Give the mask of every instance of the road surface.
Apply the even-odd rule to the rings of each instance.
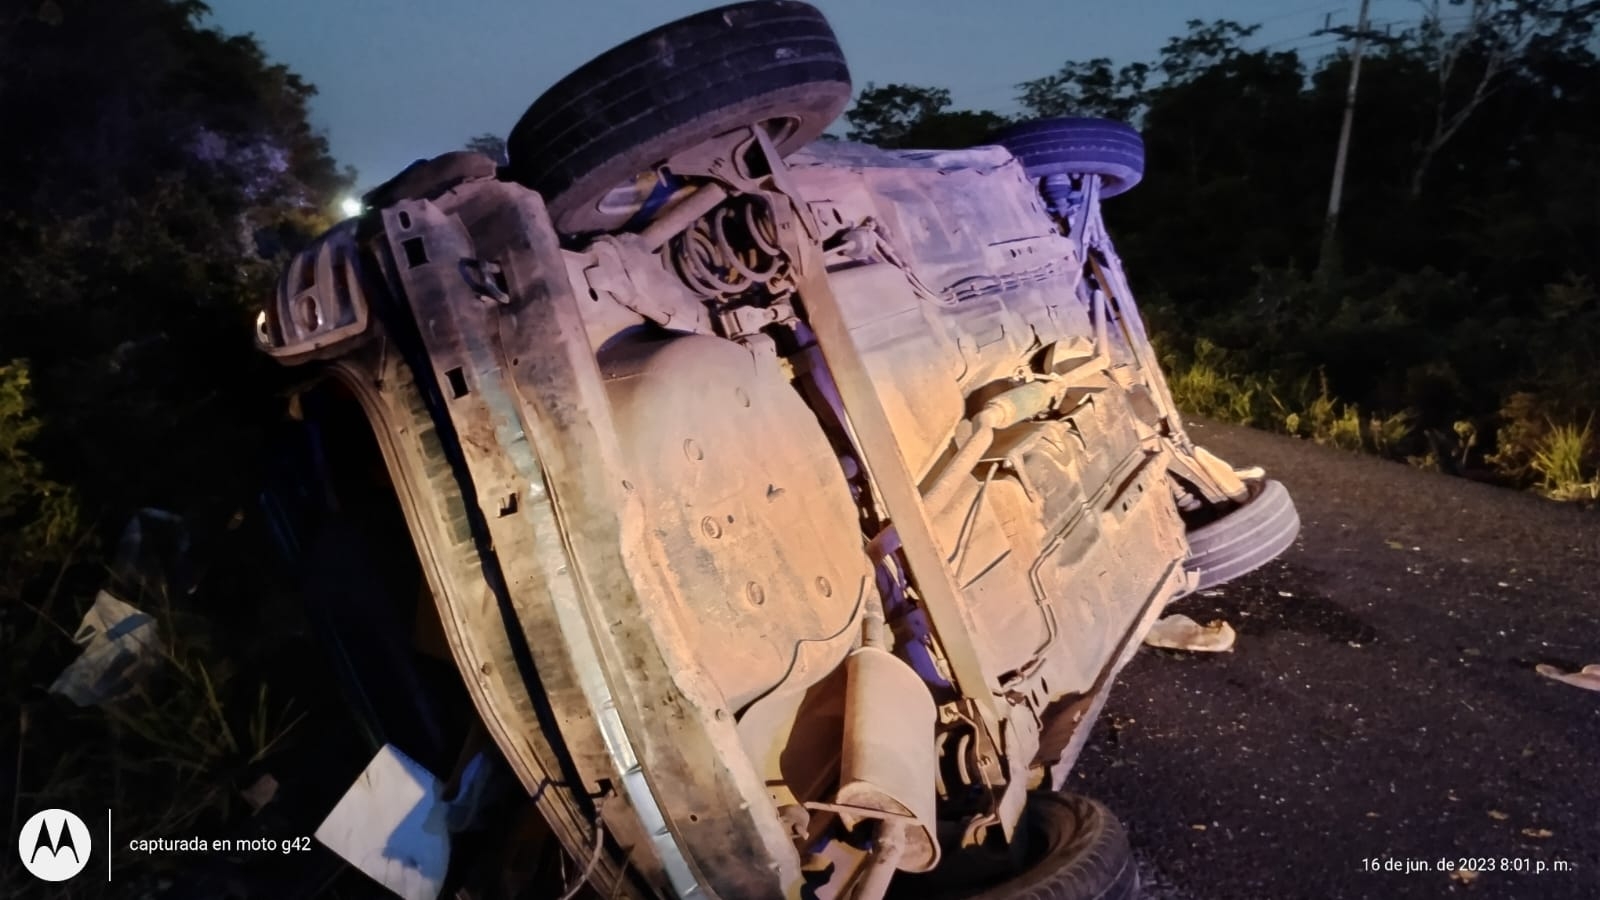
[[[1146,648],[1125,670],[1072,778],[1074,788],[1104,800],[1125,821],[1146,875],[1146,900],[1257,900],[1470,897],[1593,900],[1600,897],[1600,695],[1542,678],[1533,669],[1541,661],[1573,668],[1600,661],[1600,511],[1584,511],[1518,493],[1254,431],[1201,422],[1194,438],[1236,465],[1261,465],[1290,488],[1303,519],[1301,538],[1290,552],[1263,571],[1171,607],[1200,621],[1225,618],[1239,633],[1235,652],[1210,657]],[[1442,870],[1441,864],[1472,867],[1476,875]]]

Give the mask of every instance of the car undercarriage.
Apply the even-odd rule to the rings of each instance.
[[[1098,842],[1121,842],[1121,866],[1095,876],[1131,896],[1136,881],[1118,825],[1097,805],[1059,793],[1115,677],[1170,600],[1268,561],[1292,542],[1298,521],[1281,487],[1197,448],[1184,432],[1102,218],[1102,201],[1138,181],[1126,158],[1137,132],[1098,120],[1055,120],[966,150],[894,151],[815,138],[850,96],[841,56],[828,66],[822,17],[805,4],[759,1],[699,14],[614,49],[568,79],[677,121],[673,127],[566,127],[567,81],[535,103],[512,136],[510,167],[464,152],[420,163],[369,196],[367,209],[300,254],[258,324],[262,350],[318,374],[308,392],[336,388],[369,425],[415,552],[440,641],[492,743],[595,889],[686,897],[880,897],[927,877],[940,897],[1073,896]],[[711,109],[674,114],[669,100],[634,97],[650,71],[607,79],[627,61],[686,79],[726,71],[729,59],[805,61],[804,67],[758,66],[681,98]],[[591,100],[578,122],[603,121]],[[678,53],[640,55],[666,40]],[[587,151],[561,143],[587,132]]]

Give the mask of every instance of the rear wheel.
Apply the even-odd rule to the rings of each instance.
[[[848,69],[833,31],[821,13],[808,4],[786,0],[761,0],[722,7],[680,19],[627,41],[572,72],[534,101],[508,136],[509,172],[514,179],[542,194],[559,232],[574,234],[615,230],[625,225],[642,210],[658,185],[653,170],[672,156],[734,129],[760,125],[767,129],[779,153],[784,155],[817,138],[839,115],[852,97]]]
[[[1111,197],[1128,191],[1143,178],[1146,153],[1142,138],[1136,129],[1122,122],[1102,118],[1062,117],[1026,122],[1011,126],[997,133],[992,140],[1011,151],[1032,179],[1066,175],[1097,175],[1100,179],[1100,197]]]
[[[891,896],[943,900],[1137,900],[1138,878],[1126,832],[1113,814],[1099,802],[1076,794],[1037,792],[1030,795],[1017,836],[1009,852],[1013,859],[1010,875],[990,876],[974,885],[970,874],[960,871],[969,860],[960,859],[964,854],[950,854],[938,870],[925,876],[899,879]]]

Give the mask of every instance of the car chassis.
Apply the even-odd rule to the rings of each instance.
[[[625,229],[573,237],[557,227],[543,197],[473,154],[451,154],[419,165],[360,217],[340,224],[292,264],[257,330],[260,347],[287,365],[313,362],[358,400],[378,440],[453,657],[485,729],[568,853],[602,893],[647,884],[678,897],[882,897],[894,873],[931,871],[951,852],[1012,841],[1033,795],[1060,791],[1116,676],[1167,603],[1203,583],[1188,546],[1195,529],[1248,505],[1270,482],[1220,461],[1187,438],[1101,216],[1102,176],[1093,171],[1039,176],[1004,148],[894,153],[827,141],[786,156],[761,124],[732,128],[661,161],[663,205]],[[960,196],[1000,197],[948,229],[929,218]],[[1000,498],[1045,512],[1036,536],[1021,539]],[[1287,547],[1293,526],[1279,527],[1256,565]],[[982,243],[976,270],[948,248]],[[973,598],[1029,589],[1026,603]],[[1068,602],[1060,586],[1099,583]],[[966,367],[951,387],[949,358]]]

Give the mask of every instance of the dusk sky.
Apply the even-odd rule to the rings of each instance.
[[[359,169],[361,187],[371,187],[414,159],[458,148],[468,137],[488,131],[503,135],[541,90],[596,54],[658,24],[720,4],[703,0],[479,0],[463,3],[411,0],[209,0],[214,25],[229,33],[253,32],[269,55],[318,85],[313,121],[328,134],[336,158]],[[1331,13],[1334,23],[1354,23],[1359,0],[967,0],[813,0],[830,18],[849,59],[855,85],[898,82],[950,88],[956,107],[1015,111],[1015,83],[1050,73],[1068,60],[1106,56],[1120,62],[1151,59],[1169,36],[1183,32],[1186,19],[1230,18],[1263,25],[1249,46],[1303,49],[1312,56],[1331,52],[1336,40],[1313,34]],[[1417,18],[1415,0],[1373,0],[1373,20],[1399,24]]]

